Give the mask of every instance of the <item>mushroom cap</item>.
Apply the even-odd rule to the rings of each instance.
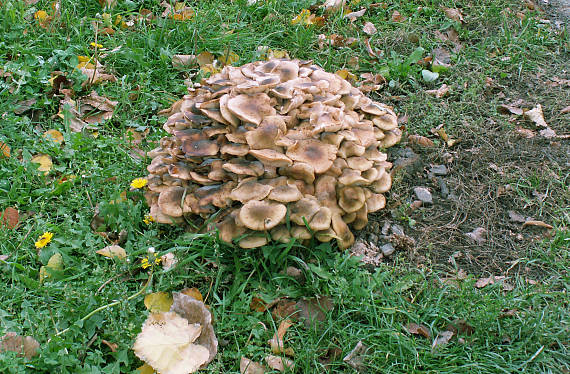
[[[361,171],[361,172],[369,169],[373,167],[373,162],[364,157],[360,156],[360,157],[357,156],[346,159],[346,161],[349,168]]]
[[[324,173],[331,167],[337,153],[337,149],[334,145],[323,143],[315,139],[308,139],[304,140],[299,140],[292,146],[287,149],[286,155],[293,160],[306,163],[312,166],[316,173]]]
[[[378,193],[374,193],[372,194],[366,198],[366,205],[368,212],[368,213],[372,213],[382,209],[385,207],[386,203],[386,199],[384,195]]]
[[[388,131],[385,132],[385,136],[381,141],[380,143],[381,147],[386,148],[390,147],[398,143],[401,139],[402,133],[400,129],[396,128],[395,129]]]
[[[232,200],[239,201],[243,204],[251,200],[263,200],[271,191],[273,187],[264,184],[258,183],[256,179],[252,178],[252,179],[243,180],[236,188],[232,190],[229,196]]]
[[[366,225],[368,221],[367,209],[366,204],[356,212],[356,215],[355,220],[352,225],[354,229],[359,230],[363,229]]]
[[[291,228],[291,233],[290,231],[291,237],[292,237],[299,240],[307,240],[312,238],[312,234],[305,226],[301,226],[295,225]]]
[[[170,216],[162,212],[159,206],[157,205],[152,205],[150,208],[150,214],[156,222],[160,223],[169,224],[174,224],[183,222],[183,218],[182,217],[178,217]]]
[[[283,243],[287,243],[291,240],[291,236],[288,229],[286,225],[279,225],[270,230],[270,233],[272,240],[277,241]]]
[[[376,193],[383,193],[387,192],[390,188],[392,183],[392,179],[389,173],[388,173],[384,170],[382,170],[380,175],[376,181],[372,183],[373,184],[369,187]]]
[[[321,242],[329,242],[333,239],[337,237],[336,234],[332,228],[328,228],[328,229],[321,231],[319,231],[315,232],[315,238]]]
[[[290,212],[289,219],[298,225],[305,226],[305,219],[307,223],[308,223],[316,212],[320,209],[318,202],[314,197],[305,197],[298,201],[293,204],[289,205]]]
[[[260,247],[268,243],[268,240],[266,236],[258,234],[253,234],[245,237],[239,240],[238,245],[242,248],[247,249]]]
[[[287,210],[287,208],[282,204],[263,201],[250,200],[241,207],[239,214],[240,221],[247,227],[253,230],[260,231],[268,230],[278,225],[285,217]]]
[[[161,192],[158,198],[158,205],[162,213],[174,217],[179,217],[183,215],[182,206],[182,200],[186,190],[185,188],[177,186],[173,186]]]
[[[263,164],[258,161],[249,161],[242,159],[232,159],[231,161],[227,162],[222,165],[223,170],[236,174],[241,175],[258,176],[262,176],[264,172]]]
[[[182,150],[185,152],[186,156],[200,157],[207,156],[215,156],[218,152],[219,148],[218,144],[214,141],[208,140],[184,140],[182,143]]]
[[[279,169],[279,174],[290,177],[290,178],[297,179],[304,181],[305,183],[312,184],[315,179],[315,171],[314,167],[310,164],[302,162],[295,162],[290,167],[284,167]]]
[[[361,176],[361,171],[352,169],[346,168],[342,170],[342,175],[338,179],[339,183],[346,186],[359,185],[364,185],[369,183],[369,181]]]
[[[300,200],[303,196],[299,190],[296,185],[284,185],[273,188],[267,197],[268,199],[279,202],[283,203],[294,202]]]
[[[228,102],[230,98],[230,94],[226,94],[221,97],[220,98],[219,104],[219,108],[221,116],[225,119],[225,121],[235,127],[238,127],[240,122],[239,118],[232,113],[228,108]]]
[[[350,213],[355,212],[361,208],[365,203],[365,197],[364,190],[359,187],[348,186],[340,189],[339,194],[339,199],[338,204],[345,212]]]
[[[345,249],[351,246],[354,242],[354,236],[340,215],[334,214],[331,221],[332,227],[336,235],[337,243],[340,249]]]
[[[249,146],[246,144],[233,143],[229,143],[223,145],[220,150],[220,153],[224,154],[228,154],[238,156],[245,156],[249,151]]]
[[[217,227],[219,231],[219,236],[222,241],[229,243],[231,243],[233,239],[242,235],[246,232],[245,228],[236,224],[235,219],[231,215],[227,215],[224,220],[217,224]]]
[[[279,167],[283,167],[290,166],[294,163],[291,159],[283,154],[276,151],[272,149],[260,149],[252,150],[254,149],[250,150],[249,149],[249,153],[260,161],[265,165]]]
[[[230,112],[243,121],[259,125],[264,117],[268,115],[275,115],[276,111],[270,104],[271,100],[267,94],[263,93],[257,93],[253,95],[241,94],[228,100],[227,107]]]
[[[309,223],[309,227],[314,231],[320,231],[328,229],[331,226],[332,212],[328,207],[322,207],[314,214]]]

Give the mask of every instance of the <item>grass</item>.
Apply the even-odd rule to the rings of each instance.
[[[113,118],[98,126],[98,135],[70,132],[69,124],[57,117],[60,97],[53,95],[48,81],[55,70],[66,72],[81,95],[90,91],[79,86],[84,78],[76,71],[77,56],[94,54],[88,45],[96,39],[90,21],[100,20],[103,10],[97,2],[61,1],[61,21],[49,31],[38,26],[33,14],[41,9],[52,12],[49,2],[26,5],[20,1],[5,0],[0,13],[0,68],[12,75],[12,79],[0,79],[0,141],[11,146],[11,158],[0,158],[0,210],[12,205],[21,212],[20,224],[14,231],[0,226],[0,255],[10,255],[0,262],[0,336],[9,331],[33,336],[41,343],[40,354],[29,361],[12,353],[0,353],[0,373],[129,373],[141,365],[130,348],[147,314],[142,298],[126,299],[139,291],[150,275],[138,262],[152,246],[161,254],[172,251],[180,261],[171,271],[156,269],[147,292],[173,291],[196,286],[206,297],[214,316],[220,351],[206,372],[238,373],[241,355],[260,362],[270,351],[267,344],[279,322],[268,313],[254,312],[248,307],[253,298],[329,296],[335,305],[323,323],[311,329],[296,323],[286,334],[286,344],[295,350],[296,372],[354,372],[342,359],[361,339],[369,348],[366,372],[389,373],[568,373],[569,201],[568,143],[552,144],[537,138],[525,140],[513,135],[514,123],[495,109],[498,104],[519,98],[543,105],[549,125],[563,135],[569,119],[558,112],[570,102],[567,87],[546,84],[550,78],[568,79],[569,40],[567,32],[540,21],[543,16],[513,0],[471,1],[396,1],[370,10],[353,24],[334,13],[321,28],[290,25],[290,20],[313,1],[261,1],[254,6],[223,0],[188,2],[197,15],[184,23],[160,18],[97,39],[109,53],[102,62],[119,80],[92,87],[99,93],[119,102]],[[213,235],[194,235],[175,228],[142,223],[147,209],[139,192],[128,192],[126,201],[120,198],[132,179],[146,175],[147,159],[133,158],[126,129],[150,130],[138,147],[148,152],[164,134],[158,112],[185,93],[184,78],[197,79],[197,69],[176,70],[171,67],[172,55],[232,50],[240,55],[239,64],[259,59],[258,46],[287,51],[293,58],[312,59],[330,72],[345,68],[355,73],[389,71],[390,85],[371,95],[408,115],[407,132],[428,135],[430,129],[443,123],[449,135],[462,140],[456,148],[447,149],[441,144],[434,150],[418,150],[425,164],[442,162],[447,151],[455,157],[448,182],[461,197],[458,202],[441,201],[433,207],[413,212],[403,208],[411,203],[411,187],[425,181],[416,175],[398,174],[386,211],[378,219],[401,220],[418,243],[413,252],[400,251],[378,269],[365,268],[355,259],[326,245],[289,248],[274,244],[248,252],[221,245]],[[462,49],[452,54],[452,67],[431,84],[422,82],[420,66],[401,63],[420,46],[428,53],[440,45],[452,50],[453,43],[440,41],[434,34],[452,27],[457,29]],[[94,253],[109,243],[89,227],[98,204],[108,232],[127,231],[125,245],[130,262],[113,261]],[[549,237],[538,231],[522,231],[523,242],[508,238],[515,228],[502,218],[512,208],[556,226]],[[432,339],[455,319],[463,319],[474,328],[471,335],[461,333],[448,344],[432,351]],[[121,1],[110,13],[127,18],[145,8],[158,15],[163,12],[157,1]],[[318,48],[318,34],[334,34],[359,38],[352,48]],[[63,256],[64,270],[40,285],[39,270],[55,252]],[[365,21],[372,21],[379,31],[369,41],[384,56],[377,60],[368,57],[361,28]],[[504,291],[501,282],[481,289],[473,287],[479,276],[506,274],[514,290]],[[478,226],[487,227],[490,239],[480,248],[466,241],[463,234]],[[55,167],[45,176],[29,160],[37,154],[50,154]],[[403,326],[411,322],[428,326],[431,339],[409,334]],[[466,20],[464,25],[445,17],[440,7],[461,8]],[[423,93],[444,83],[452,87],[448,97],[439,100]],[[41,136],[49,128],[63,132],[64,145],[56,145]],[[44,231],[54,232],[53,241],[39,252],[33,244]],[[304,269],[304,283],[281,273],[289,265]],[[31,111],[15,115],[16,102],[36,98]],[[463,268],[471,275],[452,284],[441,281]],[[343,353],[325,368],[321,359],[336,348]],[[96,308],[116,301],[120,303],[79,322]],[[455,251],[464,253],[452,267],[446,260]],[[390,21],[395,9],[407,18],[402,22]],[[494,191],[508,184],[513,190],[500,196]],[[500,166],[503,173],[489,173],[489,162]],[[348,65],[351,57],[359,57],[359,70]],[[101,340],[118,344],[114,353]],[[73,176],[73,180],[58,184],[59,178]],[[352,10],[372,3],[362,0]],[[487,76],[494,80],[492,88],[485,84]],[[516,310],[513,316],[503,316],[507,310]],[[526,13],[522,21],[515,12]]]

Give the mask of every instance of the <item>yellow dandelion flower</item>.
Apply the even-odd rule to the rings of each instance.
[[[100,43],[91,42],[90,45],[91,47],[96,48],[103,48],[103,45],[99,44]]]
[[[133,188],[138,189],[142,188],[147,185],[147,179],[143,178],[137,178],[133,180],[130,185]]]
[[[155,265],[159,265],[161,261],[161,258],[156,257],[156,256],[155,254],[156,259],[155,257],[154,262]]]
[[[146,269],[152,266],[149,262],[148,259],[149,258],[143,258],[141,262],[141,267],[144,269]]]
[[[153,222],[155,222],[155,220],[150,214],[146,214],[143,220],[144,223],[148,225],[149,225]]]
[[[51,242],[51,240],[54,234],[50,232],[44,232],[35,243],[35,247],[39,249],[44,247]]]

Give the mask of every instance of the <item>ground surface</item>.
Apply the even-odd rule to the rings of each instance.
[[[323,25],[290,24],[305,8],[322,17],[325,13],[316,1],[260,1],[248,7],[245,1],[187,1],[188,13],[169,18],[157,1],[122,1],[107,11],[98,2],[7,1],[1,2],[0,23],[0,213],[9,207],[20,211],[17,225],[0,224],[0,282],[6,285],[0,295],[0,337],[10,331],[37,339],[40,353],[29,360],[12,352],[0,353],[0,372],[125,373],[143,365],[130,349],[148,314],[141,295],[197,287],[212,311],[221,350],[205,372],[237,373],[242,355],[261,363],[270,351],[268,343],[282,318],[249,306],[257,297],[267,303],[279,299],[309,304],[322,295],[330,306],[315,325],[295,321],[285,336],[285,346],[293,348],[297,373],[344,372],[399,373],[568,373],[570,206],[570,113],[569,38],[556,4],[516,0],[348,2],[348,11],[367,10],[352,22],[338,12],[327,15]],[[395,167],[387,208],[374,216],[358,236],[372,253],[389,244],[396,251],[371,265],[326,244],[303,246],[271,245],[246,252],[222,245],[211,235],[185,233],[182,229],[143,222],[148,211],[138,190],[129,190],[132,179],[146,176],[144,152],[154,148],[164,133],[159,112],[185,93],[184,80],[199,81],[209,66],[172,67],[172,56],[210,52],[219,58],[235,51],[238,65],[265,57],[259,46],[297,58],[313,60],[330,72],[346,69],[361,83],[364,73],[382,74],[387,81],[370,96],[395,108],[405,135],[400,145],[388,150]],[[88,109],[80,115],[74,110],[92,91],[116,103],[110,115]],[[171,252],[179,262],[171,269],[140,267],[151,246],[159,256]],[[86,61],[98,60],[115,79],[96,82],[80,72]],[[542,136],[536,124],[521,113],[540,104],[553,137]],[[450,65],[431,83],[422,78],[422,69],[430,69],[429,56],[443,59]],[[112,260],[95,252],[114,242],[125,248],[128,261]],[[318,35],[356,38],[350,45],[327,46]],[[54,255],[62,257],[61,268],[41,278],[40,271]],[[370,348],[356,360],[342,360],[360,341]],[[32,160],[41,155],[49,155],[53,164],[44,174]],[[415,187],[427,188],[434,202],[418,205]],[[86,120],[95,114],[101,116],[81,132],[72,131],[79,118]],[[44,136],[49,129],[61,132],[63,143],[56,143]],[[39,249],[34,244],[46,230],[55,235]],[[441,98],[427,92],[445,85],[450,89]],[[427,337],[414,333],[409,323],[421,324]],[[445,8],[461,11],[462,21],[445,14]],[[287,266],[301,270],[301,278],[285,274]],[[362,30],[367,21],[378,30],[370,36]],[[422,56],[406,61],[420,47]],[[421,135],[420,144],[407,138]],[[104,27],[114,30],[112,35],[104,35]]]

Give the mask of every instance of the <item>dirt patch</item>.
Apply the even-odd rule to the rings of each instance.
[[[443,270],[461,269],[474,274],[499,274],[520,272],[538,278],[544,273],[539,262],[521,267],[521,259],[530,258],[534,251],[543,251],[544,241],[553,231],[542,228],[523,227],[522,222],[513,219],[513,213],[525,219],[530,218],[552,224],[561,218],[560,211],[570,205],[570,194],[568,177],[570,142],[545,139],[537,136],[530,139],[523,138],[510,127],[500,124],[489,118],[483,126],[473,126],[466,123],[455,129],[455,133],[462,141],[448,150],[442,147],[426,148],[403,143],[399,148],[391,151],[392,160],[412,160],[395,175],[393,188],[388,198],[389,208],[371,219],[371,223],[357,236],[373,242],[379,237],[389,241],[393,239],[379,234],[387,222],[396,223],[414,240],[402,249],[418,265]],[[434,203],[418,205],[414,187],[426,187],[431,193]]]
[[[553,21],[558,22],[562,24],[570,25],[570,0],[542,0],[540,6],[548,15]]]

